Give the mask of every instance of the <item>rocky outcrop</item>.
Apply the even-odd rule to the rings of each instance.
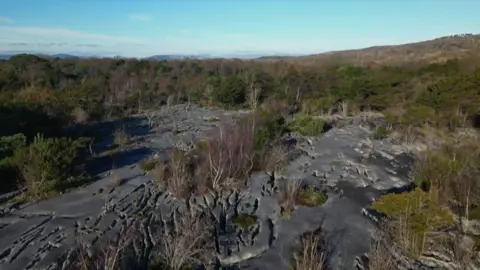
[[[182,215],[195,213],[207,216],[214,223],[210,241],[218,264],[235,265],[249,269],[288,269],[293,252],[299,248],[298,237],[321,226],[327,244],[332,247],[330,262],[332,269],[354,269],[356,258],[368,250],[368,241],[371,231],[375,230],[375,223],[365,216],[365,210],[372,201],[393,188],[403,188],[409,184],[409,168],[413,159],[407,147],[394,145],[388,140],[374,140],[370,139],[371,129],[358,124],[355,119],[338,127],[334,127],[321,137],[309,138],[293,134],[284,139],[291,144],[295,153],[282,173],[255,172],[251,175],[247,189],[220,194],[211,192],[185,201],[176,198],[167,191],[153,184],[153,177],[136,166],[141,160],[154,155],[158,158],[165,158],[172,146],[182,144],[187,151],[196,140],[204,136],[221,121],[230,121],[238,113],[203,109],[196,107],[173,106],[170,110],[159,114],[157,121],[162,130],[157,132],[148,128],[148,120],[138,116],[128,124],[133,131],[140,130],[134,138],[137,142],[130,148],[112,155],[117,169],[109,170],[98,169],[100,180],[88,186],[48,200],[24,204],[3,204],[0,218],[0,269],[66,269],[73,250],[81,244],[93,248],[132,226],[136,228],[135,252],[141,260],[148,261],[159,235],[167,235],[176,230],[181,230],[179,221]],[[300,206],[288,218],[282,217],[276,198],[278,188],[287,180],[297,180],[316,187],[328,194],[328,200],[324,205],[314,207]],[[235,222],[235,217],[240,215],[252,216],[254,222],[245,227]],[[123,179],[122,185],[112,185],[119,178]]]

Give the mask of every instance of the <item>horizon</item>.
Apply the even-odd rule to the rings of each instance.
[[[241,55],[304,55],[385,45],[395,45],[423,41],[456,34],[479,33],[480,29],[476,14],[480,7],[480,1],[425,0],[420,2],[406,1],[391,1],[381,3],[373,0],[350,0],[325,2],[308,0],[294,1],[277,0],[239,1],[202,0],[152,1],[105,0],[65,1],[47,0],[41,1],[19,0],[4,3],[0,16],[0,55],[9,52],[47,54],[68,54],[82,56],[98,56],[111,57],[116,56],[141,58],[156,55],[209,55],[214,56]]]

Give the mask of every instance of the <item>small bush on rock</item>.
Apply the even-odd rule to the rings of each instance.
[[[387,127],[383,126],[378,126],[374,131],[372,134],[372,137],[375,139],[383,139],[387,137],[390,133],[390,131]]]
[[[242,228],[243,229],[247,229],[255,224],[255,217],[247,214],[240,214],[236,216],[235,216],[233,220],[234,224]]]
[[[298,115],[293,122],[291,122],[289,126],[290,126],[291,130],[295,131],[305,136],[317,136],[321,134],[323,132],[325,123],[323,119],[315,118],[311,116],[305,115]]]
[[[281,207],[282,215],[287,216],[288,216],[292,213],[295,208],[297,201],[298,196],[300,192],[302,182],[293,180],[287,180],[289,181],[282,186],[281,186],[277,195],[277,199],[280,206]]]
[[[155,159],[151,158],[147,158],[147,159],[141,161],[139,165],[142,170],[146,172],[154,170],[157,165],[157,161]]]
[[[178,198],[186,198],[190,195],[192,188],[193,183],[194,167],[188,154],[182,151],[177,148],[173,148],[170,155],[170,161],[166,164],[156,164],[154,171],[154,176],[157,182],[158,183],[167,187],[168,190]]]
[[[327,201],[327,197],[323,192],[319,191],[317,191],[315,187],[311,186],[300,192],[297,200],[299,204],[307,206],[318,206],[323,204]]]

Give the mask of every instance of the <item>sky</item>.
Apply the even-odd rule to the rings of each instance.
[[[453,34],[470,33],[480,33],[480,1],[474,0],[265,0],[0,0],[0,53],[12,52],[63,53],[82,55],[144,57],[161,54],[196,54],[229,55],[254,53],[259,54],[309,54],[382,45],[390,45],[420,41]]]

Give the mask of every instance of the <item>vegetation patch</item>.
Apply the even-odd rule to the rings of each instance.
[[[158,161],[153,158],[148,158],[146,159],[141,161],[139,165],[141,170],[148,172],[154,170],[157,165]]]
[[[233,218],[233,221],[235,225],[243,229],[247,229],[253,226],[256,222],[256,218],[253,216],[246,214],[239,214]]]
[[[87,182],[86,178],[79,175],[77,165],[79,150],[85,147],[81,142],[68,138],[44,138],[42,134],[38,134],[30,145],[16,149],[11,160],[19,172],[27,188],[27,192],[25,195],[30,196],[35,199],[50,197],[57,193],[62,192]]]
[[[301,189],[301,185],[302,185],[301,181],[291,180],[286,180],[286,184],[285,182],[282,186],[281,185],[277,194],[277,200],[281,208],[281,212],[284,217],[289,217],[294,210],[297,204],[297,199],[299,195]]]
[[[440,205],[434,194],[425,192],[420,188],[416,188],[414,191],[397,194],[390,194],[382,196],[379,201],[373,203],[373,208],[382,213],[386,214],[389,221],[389,230],[393,238],[406,253],[412,257],[416,257],[424,251],[427,243],[435,233],[454,225],[454,219],[453,215],[448,208],[445,208]]]
[[[305,136],[317,136],[321,134],[324,130],[325,122],[324,120],[320,118],[316,118],[308,115],[298,115],[289,125],[290,129],[299,133]]]
[[[329,257],[329,253],[326,248],[326,243],[319,229],[315,231],[303,234],[300,238],[300,250],[294,253],[293,259],[291,264],[290,269],[295,270],[326,270]]]
[[[383,139],[388,137],[391,131],[386,127],[382,125],[377,127],[376,127],[373,133],[372,134],[372,138],[376,139],[378,140]]]
[[[131,143],[131,136],[125,127],[126,126],[123,126],[120,128],[115,129],[114,134],[114,145],[121,146],[125,146]]]
[[[299,192],[297,200],[298,204],[308,206],[319,206],[323,204],[327,201],[327,197],[323,192],[319,191],[315,188],[315,187],[311,186]]]

